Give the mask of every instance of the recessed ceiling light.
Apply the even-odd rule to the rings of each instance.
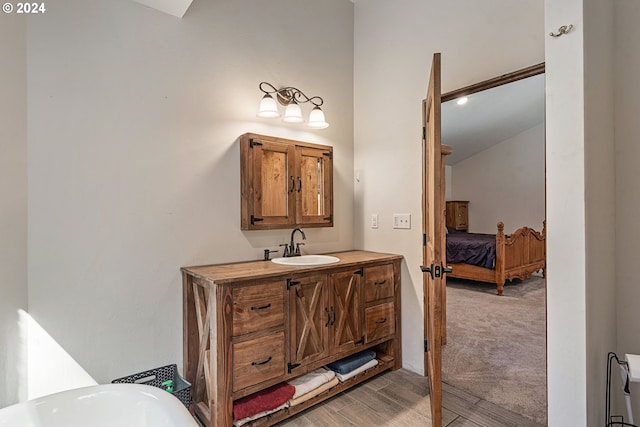
[[[457,105],[463,105],[467,103],[468,99],[467,97],[461,97],[463,98],[459,98],[456,102],[457,102]]]

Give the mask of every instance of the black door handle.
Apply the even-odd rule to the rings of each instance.
[[[441,264],[442,265],[436,265],[432,262],[430,266],[420,266],[422,273],[430,273],[432,279],[437,278],[441,278],[442,274],[449,273],[453,273],[453,268],[450,266],[445,267]]]
[[[422,272],[424,273],[428,273],[431,275],[432,281],[434,278],[434,266],[433,261],[430,266],[422,266],[420,267]]]

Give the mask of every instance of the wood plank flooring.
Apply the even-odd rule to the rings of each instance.
[[[427,378],[402,369],[380,375],[329,400],[278,424],[279,427],[290,427],[385,426],[400,427],[431,426]],[[544,427],[539,424],[466,392],[443,383],[443,427]]]

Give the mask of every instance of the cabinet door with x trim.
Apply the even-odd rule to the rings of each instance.
[[[328,280],[326,274],[316,274],[289,280],[290,334],[290,368],[311,363],[329,355],[329,325],[332,319],[328,303]]]

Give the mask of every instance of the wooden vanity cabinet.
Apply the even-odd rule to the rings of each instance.
[[[400,256],[362,251],[351,251],[333,254],[342,260],[336,264],[312,267],[289,267],[262,261],[244,263],[183,268],[184,375],[192,385],[192,410],[207,427],[232,426],[233,401],[273,385],[293,378],[359,351],[370,348],[376,351],[379,365],[301,405],[294,406],[253,422],[250,426],[272,425],[386,370],[401,368],[400,293]]]
[[[255,134],[248,133],[240,136],[241,178],[241,229],[246,230],[257,230],[302,227],[333,227],[333,147]]]

